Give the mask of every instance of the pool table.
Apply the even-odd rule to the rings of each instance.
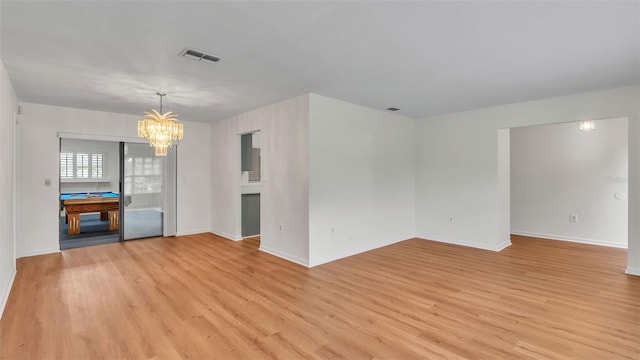
[[[100,219],[104,221],[109,220],[109,230],[118,230],[119,226],[119,194],[112,192],[92,192],[88,193],[62,193],[60,196],[61,205],[66,213],[66,222],[68,225],[68,234],[80,234],[80,213],[100,212]]]

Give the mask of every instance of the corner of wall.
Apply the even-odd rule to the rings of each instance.
[[[0,319],[1,319],[9,297],[17,272],[15,267],[14,267],[9,275],[9,280],[8,282],[2,290],[0,301]]]
[[[640,268],[635,268],[627,267],[625,270],[625,274],[630,275],[636,276],[640,276]]]
[[[418,233],[417,238],[427,241],[433,241],[455,245],[457,245],[479,249],[492,251],[499,252],[510,246],[512,244],[510,239],[506,239],[498,243],[494,244],[489,244],[483,243],[473,242],[445,237],[435,235],[419,234]]]
[[[0,175],[0,304],[0,317],[3,312],[16,274],[16,189],[16,142],[18,100],[8,74],[0,58],[0,166],[1,170]]]
[[[308,259],[304,259],[272,248],[265,246],[260,245],[259,250],[274,256],[287,260],[306,267],[311,267],[309,263]]]

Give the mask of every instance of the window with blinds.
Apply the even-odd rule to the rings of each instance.
[[[76,153],[76,178],[81,179],[88,179],[89,177],[89,154],[78,153],[77,155]]]
[[[93,180],[102,180],[104,177],[104,154],[100,153],[80,153],[64,152],[60,154],[60,177],[63,181],[84,180],[90,181]]]
[[[94,178],[103,178],[103,155],[101,154],[91,154],[91,165],[92,163],[91,172],[91,177]]]
[[[74,163],[73,159],[74,159],[73,153],[60,153],[60,175],[61,179],[74,179]]]

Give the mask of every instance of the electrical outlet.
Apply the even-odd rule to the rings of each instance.
[[[451,223],[455,222],[455,220],[453,216],[450,216],[448,219],[449,222]]]
[[[572,223],[578,223],[578,215],[576,214],[570,214],[570,219],[568,220]]]
[[[279,232],[282,233],[284,232],[284,226],[285,225],[281,224],[279,226]]]
[[[331,229],[331,233],[334,234],[335,233],[335,229],[333,226]]]

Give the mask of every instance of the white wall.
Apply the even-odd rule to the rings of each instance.
[[[628,205],[626,196],[628,191],[628,122],[626,118],[596,121],[596,131],[581,132],[577,122],[515,128],[511,129],[511,232],[515,234],[623,247],[627,247],[627,237]],[[569,214],[578,214],[578,223],[570,222]],[[615,193],[624,197],[616,200]]]
[[[21,103],[22,113],[19,117],[17,132],[17,205],[16,249],[18,257],[54,252],[59,251],[58,237],[59,147],[58,132],[64,132],[94,135],[107,135],[126,138],[136,137],[138,116],[76,109],[26,103]],[[178,150],[177,221],[178,233],[182,234],[206,231],[209,227],[208,211],[209,207],[209,124],[186,122],[184,139],[180,144]],[[51,179],[51,187],[44,186],[44,179]],[[39,226],[32,226],[34,218],[38,220]]]
[[[184,139],[180,141],[177,151],[177,235],[182,235],[209,232],[211,227],[209,214],[210,204],[211,175],[210,168],[211,151],[210,124],[185,122],[184,127]]]
[[[415,231],[414,213],[415,177],[415,120],[391,113],[364,107],[317,95],[310,94],[309,213],[310,267],[414,237]]]
[[[103,165],[103,179],[100,181],[63,181],[60,185],[60,192],[79,192],[108,191],[119,192],[119,143],[115,142],[88,140],[72,139],[62,139],[60,148],[62,152],[77,152],[98,153],[104,154]]]
[[[241,239],[241,208],[240,134],[260,130],[260,141],[262,161],[262,181],[260,186],[261,200],[261,250],[308,266],[309,209],[308,202],[308,154],[309,96],[303,95],[220,121],[216,121],[211,124],[211,231],[222,236],[235,240]]]
[[[485,249],[498,250],[509,244],[507,223],[503,219],[505,212],[501,210],[502,197],[498,172],[498,129],[592,119],[629,117],[629,257],[627,272],[640,274],[640,111],[639,106],[640,88],[636,86],[514,104],[426,118],[417,122],[416,213],[416,232],[419,237],[467,245]],[[454,216],[455,222],[448,222],[448,216]]]
[[[17,110],[17,99],[12,85],[1,60],[0,61],[0,317],[1,317],[16,273],[15,252],[15,204],[14,199],[15,193],[14,189],[15,169],[15,117]]]

